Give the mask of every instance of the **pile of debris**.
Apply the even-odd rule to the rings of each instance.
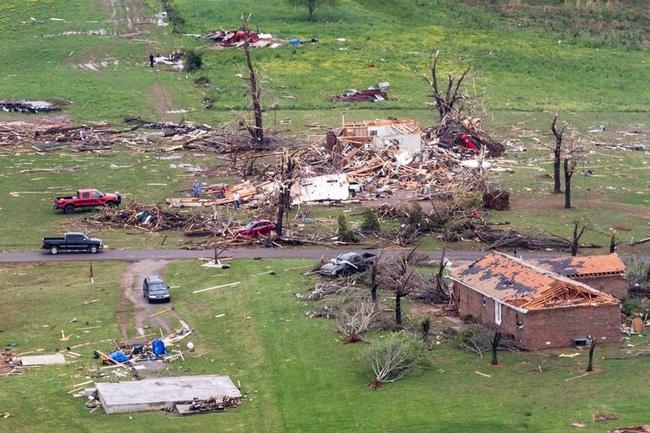
[[[97,350],[96,349],[94,354],[96,358],[100,359],[103,365],[128,365],[132,366],[139,362],[146,361],[157,361],[170,362],[179,358],[183,359],[183,353],[179,350],[170,350],[170,347],[188,336],[192,333],[191,327],[185,322],[181,320],[181,327],[177,331],[159,339],[148,341],[137,339],[121,343],[114,341],[115,348],[107,353]]]
[[[30,113],[34,114],[52,112],[61,110],[61,105],[47,101],[29,101],[23,100],[21,101],[0,101],[0,110],[7,112]]]
[[[0,356],[0,376],[7,376],[12,375],[21,374],[22,370],[20,359],[18,355],[12,350],[10,346],[6,346],[4,350]]]
[[[271,34],[262,33],[244,28],[237,30],[217,30],[210,32],[203,36],[203,38],[214,42],[215,46],[223,48],[240,47],[248,42],[250,46],[276,48],[282,45],[282,41],[274,38]]]
[[[368,102],[383,101],[389,98],[385,90],[372,88],[369,88],[364,90],[348,89],[345,93],[341,95],[337,95],[332,98],[332,102]]]
[[[205,399],[194,398],[190,404],[176,404],[175,408],[180,415],[191,415],[209,412],[219,411],[223,411],[228,407],[235,407],[241,404],[241,396],[236,396],[234,397],[225,395],[220,397]]]

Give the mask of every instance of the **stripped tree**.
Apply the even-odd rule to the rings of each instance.
[[[558,130],[557,125],[557,121],[558,115],[555,113],[552,121],[551,130],[555,138],[555,144],[553,148],[552,147],[553,153],[554,187],[553,194],[561,194],[561,181],[560,177],[561,167],[562,145],[563,136],[566,128],[565,126]]]
[[[246,65],[248,70],[248,77],[246,78],[247,92],[251,99],[252,108],[254,117],[254,125],[250,125],[244,118],[240,122],[250,134],[254,148],[260,147],[264,142],[263,115],[263,111],[261,103],[261,95],[262,89],[259,83],[258,78],[251,59],[250,46],[251,42],[248,36],[242,45],[242,49],[244,53],[246,61]],[[241,29],[246,35],[250,34],[249,26],[250,26],[250,16],[246,19],[242,18]]]
[[[440,83],[438,76],[438,70],[439,50],[431,56],[430,71],[430,76],[422,74],[417,74],[428,83],[432,90],[433,104],[438,112],[440,121],[444,119],[446,115],[455,111],[460,112],[463,110],[465,102],[471,99],[461,91],[461,86],[471,68],[468,66],[459,77],[448,73],[447,77],[446,86]]]
[[[343,335],[342,342],[346,344],[363,341],[361,334],[367,331],[379,313],[379,310],[374,302],[370,302],[366,299],[356,299],[351,304],[351,308],[345,309],[338,314],[336,324],[337,331]]]

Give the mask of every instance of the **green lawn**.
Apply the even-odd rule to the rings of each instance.
[[[194,328],[195,351],[185,353],[187,359],[169,364],[159,373],[165,375],[206,374],[227,374],[240,386],[246,398],[240,407],[221,413],[182,418],[155,413],[106,415],[100,410],[88,415],[83,399],[76,399],[67,393],[73,385],[87,381],[90,374],[98,372],[99,362],[91,357],[93,350],[109,350],[113,343],[100,341],[120,336],[114,318],[118,300],[118,283],[123,264],[94,263],[95,285],[89,283],[87,263],[4,267],[1,292],[4,301],[2,308],[4,340],[17,344],[13,349],[20,352],[44,349],[45,354],[67,345],[98,342],[73,349],[84,357],[68,365],[27,369],[21,376],[4,377],[0,408],[13,414],[2,422],[2,431],[37,432],[59,428],[92,432],[110,430],[221,431],[245,432],[264,431],[400,431],[491,432],[514,431],[566,432],[572,422],[586,423],[586,432],[601,432],[604,428],[648,422],[643,380],[637,380],[646,368],[644,356],[623,360],[605,360],[601,357],[626,356],[626,351],[647,351],[648,341],[644,336],[619,344],[599,346],[596,352],[596,373],[583,377],[587,354],[583,351],[577,358],[561,358],[558,351],[534,353],[502,352],[498,366],[489,366],[489,360],[458,351],[445,341],[429,352],[430,368],[418,377],[411,377],[374,391],[366,387],[372,376],[364,356],[369,344],[340,345],[331,320],[306,317],[317,306],[294,296],[305,292],[316,279],[301,274],[313,264],[304,260],[249,260],[235,260],[229,270],[204,269],[195,261],[172,263],[164,273],[172,288],[177,313]],[[620,420],[594,424],[592,413],[616,413]],[[239,286],[192,294],[194,290],[240,280]],[[59,342],[61,329],[71,340]],[[382,334],[369,335],[370,345]],[[387,292],[379,297],[390,306]],[[94,299],[99,301],[85,306],[83,302]]]

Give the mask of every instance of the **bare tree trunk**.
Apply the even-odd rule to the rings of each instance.
[[[401,293],[398,289],[396,292],[395,299],[395,313],[396,325],[400,326],[402,325],[401,304]]]
[[[584,232],[586,228],[586,226],[582,226],[580,231],[578,234],[578,221],[574,221],[573,237],[571,245],[571,256],[575,257],[577,255],[579,247],[579,243],[580,239]]]
[[[564,161],[564,166],[565,188],[565,202],[564,209],[571,209],[571,179],[574,173],[576,165],[577,165],[577,161],[571,160],[567,157]]]
[[[492,354],[491,365],[498,365],[497,350],[498,352],[499,343],[502,337],[502,334],[498,331],[500,330],[496,329],[494,335],[491,346]]]
[[[556,125],[557,119],[557,113],[555,113],[551,127],[551,129],[555,137],[556,141],[555,145],[553,149],[554,160],[553,164],[554,174],[554,194],[559,194],[562,192],[561,189],[560,172],[561,166],[561,155],[562,143],[563,135],[565,130],[564,126],[561,130],[558,130]]]
[[[295,166],[294,158],[294,154],[288,156],[285,151],[282,158],[281,170],[282,174],[282,180],[280,186],[280,190],[278,198],[277,209],[276,227],[275,231],[280,238],[283,234],[283,224],[285,212],[286,211],[290,210],[291,201],[290,192],[293,181],[293,170]]]
[[[255,71],[252,62],[250,52],[249,41],[243,44],[243,48],[246,58],[247,67],[249,71],[249,89],[252,101],[252,105],[254,114],[255,124],[254,128],[247,127],[250,133],[256,147],[262,144],[264,139],[263,120],[263,112],[260,101],[261,90],[258,85]]]
[[[617,250],[616,235],[616,230],[612,229],[611,231],[610,240],[610,249],[609,247],[610,254],[615,252]]]
[[[314,21],[314,14],[316,7],[316,0],[308,0],[308,21]]]
[[[593,370],[593,358],[594,352],[596,345],[597,344],[595,339],[593,338],[592,338],[589,351],[588,364],[586,370],[588,372],[592,372]]]

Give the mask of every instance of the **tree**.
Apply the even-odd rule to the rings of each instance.
[[[370,302],[366,299],[357,299],[351,303],[351,308],[344,309],[337,314],[337,319],[336,328],[343,336],[342,343],[347,344],[363,341],[361,334],[367,331],[375,318],[376,318],[380,311],[374,302]]]
[[[559,130],[557,128],[557,114],[554,114],[554,118],[551,127],[551,129],[556,139],[556,143],[553,149],[554,159],[554,193],[561,193],[561,189],[559,184],[560,174],[559,172],[562,159],[563,159],[565,189],[564,191],[565,199],[564,209],[571,209],[571,179],[576,170],[578,162],[585,153],[585,149],[580,146],[577,141],[573,133],[568,143],[564,143],[564,137],[565,127]]]
[[[571,256],[576,257],[578,252],[579,244],[580,239],[584,232],[586,228],[586,224],[582,226],[578,232],[579,221],[575,221],[574,224],[572,241],[571,246]]]
[[[403,331],[402,332],[394,333],[372,344],[367,356],[370,363],[374,376],[373,380],[368,385],[368,387],[374,389],[381,387],[383,383],[393,382],[409,374],[416,374],[422,371],[426,366],[426,348],[424,342],[419,338]]]
[[[262,145],[264,141],[263,116],[263,111],[261,103],[261,95],[262,89],[259,84],[257,76],[252,61],[250,50],[250,40],[246,39],[242,46],[246,60],[246,64],[248,71],[248,77],[246,78],[247,92],[251,99],[253,113],[254,115],[254,126],[252,126],[244,120],[240,121],[250,134],[254,147],[258,147]],[[250,16],[246,19],[242,19],[241,30],[247,35],[249,34]]]
[[[502,335],[498,328],[494,331],[494,336],[492,340],[491,349],[492,352],[491,365],[498,365],[498,359],[497,354],[500,341],[502,337]]]
[[[586,370],[588,372],[592,372],[593,370],[593,357],[596,346],[596,339],[592,338],[589,350],[588,363]]]
[[[280,238],[283,234],[283,222],[285,211],[289,210],[291,206],[291,200],[290,193],[293,182],[293,171],[295,167],[295,160],[294,158],[297,152],[289,155],[286,149],[283,152],[281,167],[281,179],[279,187],[280,189],[278,196],[276,227],[275,231]]]
[[[308,21],[315,22],[315,12],[318,7],[329,4],[330,5],[335,5],[337,0],[287,0],[290,5],[294,7],[306,7],[308,12]]]
[[[553,194],[561,194],[561,185],[560,174],[561,166],[562,144],[563,137],[566,127],[562,127],[559,131],[556,124],[558,116],[555,112],[551,127],[552,132],[555,137],[555,145],[553,148],[554,164],[553,162],[554,176],[554,187]]]
[[[387,287],[391,288],[395,293],[395,320],[398,327],[402,327],[402,322],[401,299],[409,294],[415,286],[419,286],[422,279],[415,267],[417,259],[416,254],[418,246],[417,245],[407,253],[402,253],[397,259],[395,269],[392,274],[387,275],[385,279]]]
[[[575,172],[577,164],[577,160],[573,157],[567,156],[564,161],[564,167],[565,189],[565,202],[564,209],[571,209],[571,181],[572,177]]]
[[[429,84],[432,89],[432,96],[434,100],[434,105],[439,115],[440,121],[448,114],[454,111],[461,112],[463,108],[463,103],[470,98],[462,93],[460,89],[463,81],[471,69],[469,65],[460,76],[454,76],[448,73],[446,87],[443,89],[439,81],[437,68],[439,56],[439,50],[431,56],[430,71],[430,77],[423,74],[417,74]]]

